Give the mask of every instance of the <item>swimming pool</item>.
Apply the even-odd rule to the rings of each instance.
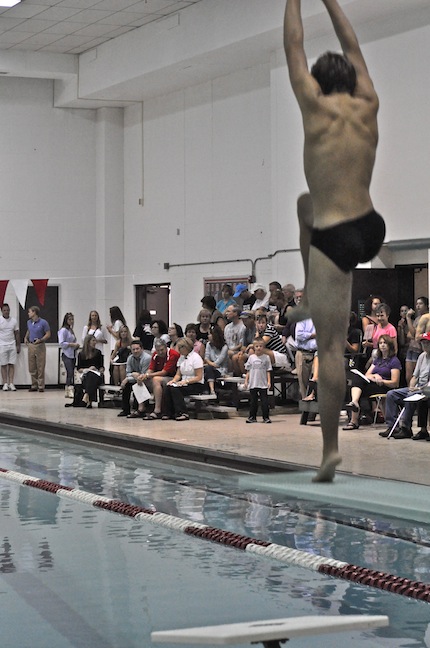
[[[312,614],[389,614],[390,627],[364,633],[355,632],[318,638],[318,647],[368,644],[374,646],[430,646],[430,608],[429,604],[271,561],[110,513],[0,479],[1,530],[0,535],[0,612],[3,645],[14,648],[110,646],[121,648],[151,646],[150,633],[155,630]],[[35,432],[34,434],[5,427],[0,432],[1,467],[141,506],[279,544],[430,583],[430,524],[415,524],[387,518],[293,499],[287,502],[277,495],[247,492],[239,487],[240,475],[230,470],[212,469],[89,444],[78,444]],[[309,646],[309,639],[296,639],[292,645]]]

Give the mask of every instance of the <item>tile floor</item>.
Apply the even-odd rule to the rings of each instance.
[[[322,444],[318,420],[305,426],[300,425],[300,415],[295,407],[276,407],[271,414],[272,425],[257,424],[246,425],[247,410],[233,411],[228,419],[199,420],[193,419],[186,422],[133,420],[117,417],[118,409],[94,407],[90,410],[63,407],[67,401],[62,390],[48,390],[43,393],[30,393],[23,389],[16,392],[0,392],[0,420],[11,420],[10,415],[32,420],[37,429],[38,421],[46,421],[63,426],[73,425],[118,435],[125,434],[146,442],[179,444],[200,452],[205,449],[215,453],[225,453],[233,457],[249,457],[258,462],[259,458],[278,463],[282,470],[290,464],[296,467],[316,468],[319,464]],[[342,416],[340,428],[340,448],[344,460],[338,470],[345,473],[386,478],[430,486],[429,460],[430,456],[430,443],[379,438],[378,434],[385,426],[368,426],[356,431],[342,431],[341,427],[344,421]]]

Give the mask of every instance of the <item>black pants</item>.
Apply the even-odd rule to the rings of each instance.
[[[211,380],[215,382],[221,375],[220,371],[214,367],[213,367],[209,365],[205,365],[204,370],[204,375],[205,381],[207,381]]]
[[[193,383],[193,384],[181,387],[178,387],[166,385],[163,395],[162,410],[163,415],[166,415],[172,417],[180,416],[182,414],[186,413],[185,397],[189,395],[200,394],[204,391],[204,385],[200,383]]]
[[[132,390],[132,387],[134,383],[128,382],[127,382],[122,392],[122,410],[128,414],[130,414],[130,402]],[[133,399],[135,400],[134,397],[133,395]]]
[[[91,371],[90,371],[84,375],[82,379],[82,386],[84,390],[88,395],[91,402],[97,402],[97,390],[99,386],[103,384],[103,377],[98,375]]]
[[[260,395],[262,413],[263,419],[269,419],[269,405],[268,392],[267,388],[254,388],[250,390],[250,418],[256,418],[258,410],[258,398]]]

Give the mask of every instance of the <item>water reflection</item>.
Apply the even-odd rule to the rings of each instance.
[[[328,578],[307,570],[245,555],[234,549],[191,538],[32,489],[0,480],[0,503],[3,535],[0,547],[0,572],[6,576],[34,574],[42,585],[62,596],[65,582],[72,589],[64,599],[88,624],[94,624],[94,614],[100,618],[95,627],[105,626],[109,636],[116,638],[106,645],[130,646],[147,645],[150,629],[185,625],[236,621],[243,619],[319,613],[377,614],[395,610],[390,627],[376,632],[394,645],[424,646],[430,617],[428,605],[361,586]],[[135,455],[42,439],[34,440],[30,434],[5,430],[0,436],[1,466],[133,504],[152,507],[170,514],[304,551],[430,582],[430,552],[426,545],[430,538],[430,527],[341,509],[331,511],[327,506],[296,500],[285,502],[269,494],[239,491],[236,477],[189,466],[169,465],[157,459],[143,460]],[[159,614],[159,606],[170,612],[167,620]],[[396,540],[396,536],[410,537],[411,542]],[[215,599],[213,611],[207,602]],[[321,642],[320,646],[342,644]],[[348,523],[361,527],[352,530]]]

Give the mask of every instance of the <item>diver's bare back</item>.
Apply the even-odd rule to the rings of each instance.
[[[303,110],[303,119],[305,135],[304,158],[305,173],[313,203],[314,215],[314,226],[323,229],[348,220],[354,220],[370,211],[372,207],[369,190],[375,159],[378,138],[377,119],[377,106],[372,102],[360,97],[353,97],[345,93],[340,93],[329,96],[320,95],[310,110]]]

